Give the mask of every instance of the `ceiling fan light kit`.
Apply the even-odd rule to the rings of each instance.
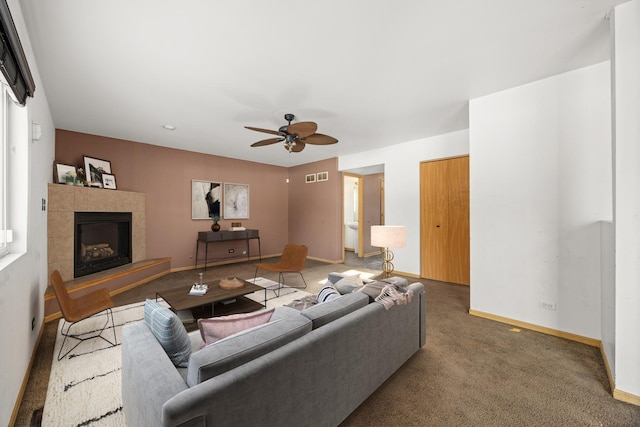
[[[327,135],[316,133],[317,125],[315,122],[301,122],[290,124],[295,117],[292,113],[288,113],[283,116],[288,123],[280,127],[278,131],[247,126],[244,127],[247,129],[274,135],[278,135],[278,137],[259,141],[250,145],[253,147],[258,147],[272,144],[282,142],[284,147],[289,153],[300,152],[305,148],[306,144],[323,145],[336,144],[338,140]]]

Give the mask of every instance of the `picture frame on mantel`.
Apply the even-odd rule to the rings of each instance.
[[[103,188],[108,189],[116,190],[117,188],[115,175],[106,173],[102,173],[102,182]]]
[[[224,183],[224,219],[249,219],[249,184],[244,184]]]
[[[86,176],[86,180],[89,185],[94,184],[98,184],[102,185],[102,174],[105,173],[110,174],[112,173],[110,161],[88,156],[83,156]]]
[[[76,174],[76,167],[74,166],[64,164],[56,162],[54,162],[54,182],[61,184],[66,184],[66,176],[71,173],[74,177]]]
[[[192,180],[192,219],[210,219],[216,216],[221,219],[222,186],[221,182],[202,180]]]

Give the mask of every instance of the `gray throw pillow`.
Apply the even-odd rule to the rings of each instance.
[[[144,312],[144,317],[146,325],[152,332],[175,366],[180,367],[188,367],[189,358],[191,354],[191,346],[190,339],[184,326],[175,313],[167,308],[160,305],[154,300],[147,299],[145,303]]]
[[[335,287],[337,291],[341,294],[345,294],[350,293],[362,286],[363,286],[363,282],[360,276],[348,276],[343,278],[336,282]]]

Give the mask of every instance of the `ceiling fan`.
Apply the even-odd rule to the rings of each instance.
[[[306,144],[323,145],[336,144],[338,140],[330,136],[322,134],[316,133],[317,125],[315,122],[300,122],[292,124],[291,123],[295,116],[289,113],[284,115],[284,117],[288,124],[280,127],[278,131],[247,126],[245,128],[256,131],[277,135],[279,137],[262,140],[251,144],[251,147],[255,147],[264,146],[284,141],[284,148],[291,153],[301,151],[305,148]]]

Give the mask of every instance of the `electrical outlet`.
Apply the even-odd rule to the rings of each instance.
[[[551,302],[540,300],[539,303],[539,308],[545,309],[553,311],[556,311],[556,304],[555,302]]]
[[[230,249],[229,248],[228,253],[233,253],[236,251],[234,249]]]
[[[46,211],[46,199],[43,198],[42,201],[42,211]]]

